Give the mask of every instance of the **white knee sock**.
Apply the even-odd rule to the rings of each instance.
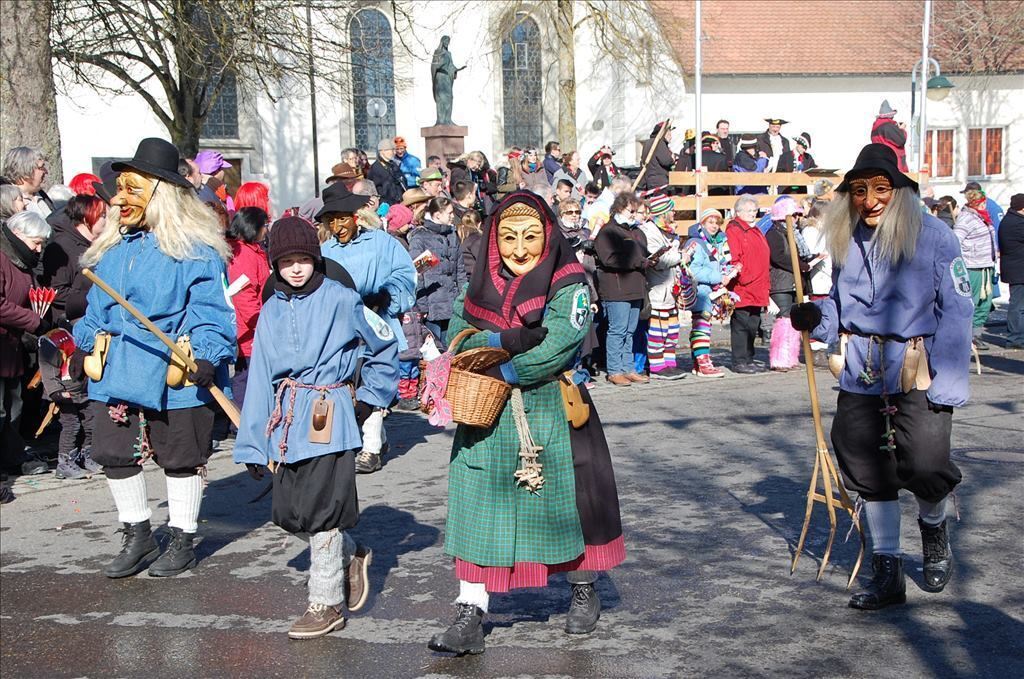
[[[340,604],[344,597],[343,539],[338,530],[333,530],[311,534],[309,539],[310,551],[310,565],[308,585],[308,599],[310,603],[322,604],[333,606]]]
[[[196,533],[198,516],[202,499],[203,487],[203,480],[198,474],[185,477],[166,477],[168,502],[169,526],[178,528],[187,533]]]
[[[923,523],[932,526],[936,526],[942,523],[946,518],[947,497],[935,503],[930,503],[918,497],[919,511],[919,516]]]
[[[150,519],[152,513],[149,507],[144,473],[138,473],[128,478],[122,479],[113,479],[108,477],[107,481],[118,511],[118,520],[123,523],[138,523]]]
[[[900,540],[900,512],[899,501],[865,501],[863,514],[866,520],[872,543],[873,553],[896,555],[901,555]]]
[[[472,583],[464,580],[460,580],[460,591],[456,601],[457,604],[471,604],[480,608],[485,614],[488,610],[489,596],[483,583]]]
[[[383,427],[383,411],[375,409],[369,416],[362,426],[362,432],[363,450],[375,454],[380,454],[384,440]]]

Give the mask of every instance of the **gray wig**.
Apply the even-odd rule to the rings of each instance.
[[[886,207],[871,237],[872,259],[894,265],[913,256],[922,227],[922,215],[918,193],[911,187],[894,188],[892,198]],[[860,220],[860,216],[854,208],[849,193],[839,192],[824,213],[822,224],[827,250],[835,265],[840,267],[844,264],[855,228]]]

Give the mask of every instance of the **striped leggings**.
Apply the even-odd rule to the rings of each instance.
[[[652,307],[648,332],[648,355],[652,372],[657,372],[670,368],[676,367],[676,352],[678,343],[680,327],[678,313],[676,307],[666,308]]]
[[[705,312],[692,311],[692,326],[690,337],[691,352],[694,359],[702,355],[710,354],[711,319],[710,313]]]

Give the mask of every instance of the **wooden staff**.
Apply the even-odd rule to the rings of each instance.
[[[650,162],[658,145],[671,124],[670,118],[666,120],[655,137],[654,142],[649,149],[640,171],[633,183],[631,190],[635,192],[637,187],[646,173],[648,165]]]
[[[801,332],[807,380],[816,437],[816,456],[807,496],[807,502],[804,522],[791,566],[791,574],[795,571],[808,531],[815,501],[826,505],[830,523],[830,534],[815,580],[820,580],[828,563],[837,528],[836,508],[844,509],[849,513],[860,538],[860,547],[857,559],[847,584],[847,588],[851,587],[862,563],[865,547],[865,539],[855,508],[840,479],[826,443],[822,423],[814,369],[814,356],[810,344],[809,331],[805,330]],[[803,286],[798,249],[796,244],[794,218],[790,214],[786,219],[786,228],[796,289],[796,303],[803,303]],[[818,487],[819,473],[823,490],[819,494]],[[833,484],[838,492],[838,498],[833,491]]]
[[[82,272],[84,276],[90,280],[110,296],[169,348],[173,354],[181,360],[190,372],[195,372],[197,368],[195,361],[164,333],[135,307],[88,268],[83,268]],[[211,385],[208,389],[218,404],[236,427],[239,428],[240,418],[239,411],[231,400],[216,385]]]

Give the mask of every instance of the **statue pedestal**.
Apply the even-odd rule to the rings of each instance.
[[[456,125],[437,125],[421,128],[421,135],[425,140],[426,156],[436,155],[448,161],[452,160],[465,153],[465,144],[464,140],[468,133],[468,127]],[[424,158],[424,166],[427,158]]]

